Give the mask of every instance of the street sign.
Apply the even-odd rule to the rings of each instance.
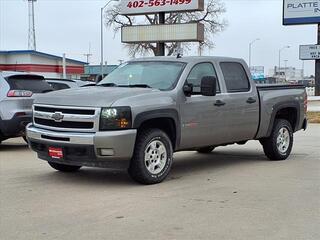
[[[300,48],[299,57],[300,55],[300,60],[315,60],[320,59],[320,45],[301,45]]]
[[[120,15],[139,15],[163,12],[174,12],[197,11],[204,11],[204,0],[121,0],[120,5],[119,3],[120,9]]]
[[[159,42],[185,42],[189,41],[198,42],[204,42],[204,25],[200,23],[188,23],[186,24],[172,24],[150,25],[126,26],[122,27],[121,32],[121,39],[123,43],[131,43],[148,42],[152,43]]]
[[[288,25],[309,24],[315,24],[320,23],[320,0],[284,0],[283,7],[283,25]]]

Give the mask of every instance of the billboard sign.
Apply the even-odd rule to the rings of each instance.
[[[188,42],[186,41],[202,42],[204,39],[204,25],[200,23],[189,23],[185,24],[174,24],[152,25],[126,26],[122,27],[121,32],[121,39],[123,43],[133,43],[148,42],[152,43],[159,42]]]
[[[320,59],[320,45],[302,45],[301,44],[299,53],[300,59],[301,60],[316,60]]]
[[[264,68],[263,66],[252,66],[251,68],[250,66],[250,70],[252,77],[252,79],[257,81],[262,80],[264,80],[265,79]]]
[[[120,9],[120,15],[140,15],[156,13],[163,12],[173,12],[196,11],[204,11],[204,0],[121,0],[120,5],[119,3]]]
[[[309,24],[315,24],[320,23],[320,0],[284,0],[283,7],[283,25],[288,25]]]

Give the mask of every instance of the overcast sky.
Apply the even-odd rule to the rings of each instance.
[[[227,11],[223,16],[229,24],[226,30],[213,38],[217,46],[209,51],[205,51],[203,55],[213,55],[239,57],[248,60],[248,43],[256,38],[262,39],[253,45],[252,65],[258,65],[265,66],[266,72],[278,63],[278,50],[285,45],[291,45],[290,49],[285,50],[282,55],[282,60],[288,60],[288,65],[302,69],[302,63],[299,59],[299,45],[316,43],[316,25],[290,26],[282,26],[282,0],[222,0],[225,4]],[[65,52],[69,57],[81,60],[87,59],[83,54],[88,52],[90,42],[92,55],[90,63],[99,65],[100,53],[100,8],[108,1],[104,0],[39,0],[35,4],[37,50],[59,55]],[[0,50],[28,49],[28,0],[0,0]],[[105,58],[109,64],[117,64],[119,59],[129,60],[129,56],[120,41],[120,32],[115,37],[111,29],[105,29]],[[305,61],[305,74],[314,74],[314,61]],[[184,55],[195,55],[198,51],[190,51]]]

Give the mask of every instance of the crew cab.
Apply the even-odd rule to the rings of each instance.
[[[252,79],[247,65],[243,59],[220,57],[153,57],[132,60],[121,65],[96,85],[77,89],[63,90],[38,97],[33,106],[33,122],[27,126],[27,134],[30,147],[37,152],[39,158],[47,161],[54,169],[65,172],[76,171],[84,166],[128,169],[129,175],[138,182],[145,184],[152,184],[162,182],[169,173],[173,160],[173,153],[178,151],[195,150],[202,154],[208,154],[216,147],[236,143],[243,144],[249,140],[259,140],[269,160],[283,160],[289,157],[293,144],[293,133],[307,127],[306,112],[306,96],[305,87],[298,85],[271,85],[257,86]]]

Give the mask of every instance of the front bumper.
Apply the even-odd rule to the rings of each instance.
[[[30,148],[37,152],[39,158],[48,161],[72,165],[97,167],[118,168],[128,168],[130,160],[133,154],[137,131],[136,129],[113,131],[103,131],[95,133],[58,132],[35,127],[31,124],[29,124],[26,129],[27,136]],[[55,159],[50,157],[48,153],[48,147],[58,147],[62,148],[64,157],[61,159]]]

